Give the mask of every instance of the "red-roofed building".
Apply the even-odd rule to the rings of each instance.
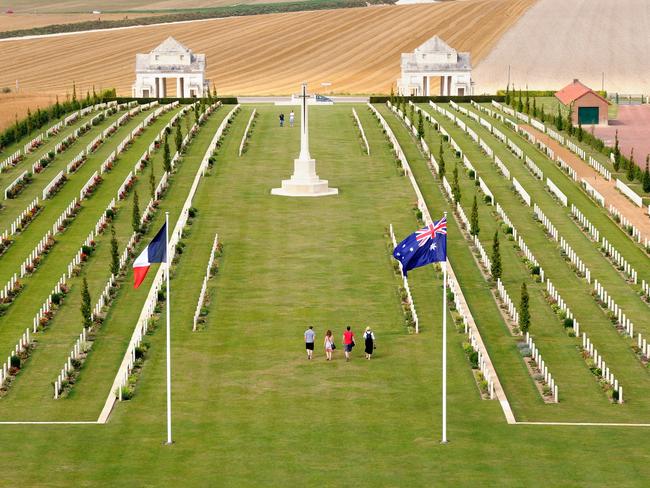
[[[562,89],[555,94],[556,98],[564,105],[572,108],[572,118],[574,125],[606,125],[608,124],[608,110],[609,102],[603,97],[574,78],[573,82]]]

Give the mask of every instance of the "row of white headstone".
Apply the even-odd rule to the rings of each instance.
[[[582,333],[582,345],[583,349],[593,360],[595,365],[600,371],[600,377],[606,380],[618,394],[618,403],[623,404],[623,389],[618,380],[608,366],[596,349],[586,333]]]
[[[497,290],[500,298],[503,303],[508,311],[508,315],[515,325],[519,324],[519,314],[514,303],[510,297],[503,283],[500,278],[497,278]]]
[[[601,246],[601,251],[607,256],[615,263],[617,264],[625,275],[632,280],[634,284],[638,284],[638,273],[615,247],[610,244],[608,240],[604,237],[602,237]]]
[[[68,164],[66,168],[66,173],[71,174],[75,172],[84,164],[87,159],[86,154],[83,150],[74,158]]]
[[[207,286],[208,282],[212,276],[212,269],[218,244],[218,234],[215,234],[206,270],[198,300],[193,319],[193,325],[192,330],[195,331],[201,314],[201,310],[205,301],[207,290]]]
[[[31,222],[33,212],[36,210],[39,204],[39,199],[37,196],[18,216],[11,224],[9,229],[5,230],[1,236],[1,240],[5,240],[13,236],[18,232],[24,230],[27,223]]]
[[[59,184],[60,185],[66,177],[63,170],[60,170],[45,187],[42,192],[42,199],[45,200],[53,196],[56,191],[60,188]]]
[[[643,240],[643,244],[645,248],[650,248],[650,239],[648,238],[643,239],[640,230],[632,224],[615,206],[610,204],[608,208],[610,214],[615,217],[615,222],[618,217],[618,223],[625,231],[630,237],[640,244]]]
[[[544,379],[544,383],[549,387],[555,403],[559,403],[559,396],[558,387],[543,358],[528,331],[526,333],[526,342],[531,352],[531,357]]]
[[[414,302],[408,281],[408,278],[404,275],[402,265],[398,260],[398,264],[403,283],[404,288],[407,296],[407,302],[412,315],[415,326],[416,333],[419,333],[419,320]],[[390,224],[389,229],[391,241],[394,249],[397,245],[397,243],[392,224]]]
[[[634,325],[614,300],[604,287],[598,280],[594,280],[594,285],[593,287],[598,297],[615,316],[618,324],[622,326],[630,338],[634,338]]]
[[[4,199],[14,198],[10,196],[10,192],[15,189],[18,185],[26,183],[26,178],[28,174],[27,169],[12,181],[12,183],[7,186],[4,191]]]

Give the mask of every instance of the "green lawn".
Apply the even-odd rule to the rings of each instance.
[[[371,146],[371,157],[363,153],[349,105],[311,108],[311,151],[320,175],[341,191],[339,196],[320,199],[293,199],[271,196],[269,191],[290,175],[299,145],[298,128],[278,128],[276,108],[263,105],[247,152],[241,158],[236,155],[252,107],[245,106],[232,124],[212,170],[202,179],[193,204],[199,209],[172,281],[174,446],[165,446],[164,321],[150,337],[151,347],[132,400],[117,405],[107,425],[0,425],[0,443],[10,455],[3,456],[4,483],[25,486],[107,486],[126,483],[136,486],[287,486],[293,484],[339,486],[594,486],[609,480],[623,486],[643,486],[650,473],[644,446],[647,428],[508,426],[497,401],[482,401],[461,347],[462,334],[449,333],[449,445],[440,446],[440,347],[441,281],[431,267],[415,271],[409,276],[423,330],[419,336],[406,333],[385,233],[392,222],[399,240],[418,226],[412,208],[415,196],[407,178],[400,176],[383,131],[365,107],[356,106]],[[571,346],[552,323],[543,354],[557,348],[553,369],[570,360],[563,382],[583,387],[559,405],[544,405],[533,386],[491,294],[450,214],[450,257],[518,420],[565,420],[605,418],[642,421],[640,403],[609,406],[580,362],[571,359]],[[49,411],[59,418],[95,419],[100,410],[146,291],[130,289],[128,276],[70,398],[57,401],[28,389],[27,378],[37,379],[37,350],[22,379],[0,404],[2,418],[28,419]],[[173,223],[209,141],[229,107],[225,107],[211,117],[187,151],[148,235],[159,227],[165,209],[171,210]],[[337,350],[335,362],[326,363],[320,346],[325,329],[332,328],[337,339],[348,324],[360,335],[366,324],[374,327],[379,347],[372,361],[363,360],[363,350],[355,350],[353,361],[346,364]],[[385,107],[379,107],[400,140],[433,217],[449,207],[405,127]],[[192,332],[192,318],[211,243],[217,231],[224,246],[220,269],[210,285],[212,298],[205,330]],[[107,238],[103,236],[85,273],[105,275]],[[312,323],[318,335],[315,361],[305,360],[302,332]],[[115,220],[122,240],[129,234],[130,201],[126,201]],[[493,226],[489,207],[480,206],[486,239]],[[77,305],[72,298],[59,313],[74,322]],[[507,267],[511,284],[524,278],[519,263]],[[466,199],[475,191],[467,177],[461,178]],[[147,194],[145,178],[140,178],[139,194]],[[427,132],[433,148],[438,135]],[[57,318],[53,327],[69,327]],[[514,259],[512,250],[504,248],[504,255]],[[530,235],[542,234],[531,224]],[[81,325],[69,325],[70,335]],[[58,369],[42,378],[53,379]]]

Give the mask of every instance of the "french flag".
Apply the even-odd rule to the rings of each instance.
[[[152,263],[163,263],[167,261],[166,240],[166,224],[164,224],[150,243],[135,260],[133,265],[134,275],[134,288],[138,288],[142,282],[143,282]]]

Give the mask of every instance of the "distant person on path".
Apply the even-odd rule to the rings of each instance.
[[[290,127],[294,127],[295,115],[293,111],[293,109],[290,113],[289,118]]]
[[[354,334],[351,330],[351,326],[347,326],[346,330],[343,335],[343,340],[344,348],[346,359],[346,361],[350,362],[350,354],[355,344],[354,339]]]
[[[327,330],[324,341],[324,346],[326,354],[327,360],[330,361],[332,360],[332,352],[335,348],[334,340],[333,337],[332,332],[331,330]]]
[[[283,113],[282,112],[279,116],[280,127],[283,127],[284,123],[284,119],[285,117]]]
[[[304,336],[306,348],[307,356],[307,360],[311,360],[313,356],[314,344],[315,339],[316,335],[313,329],[313,326],[309,326],[309,328],[305,331]]]
[[[375,348],[375,337],[370,327],[366,327],[363,338],[365,343],[365,355],[366,359],[370,360]]]

